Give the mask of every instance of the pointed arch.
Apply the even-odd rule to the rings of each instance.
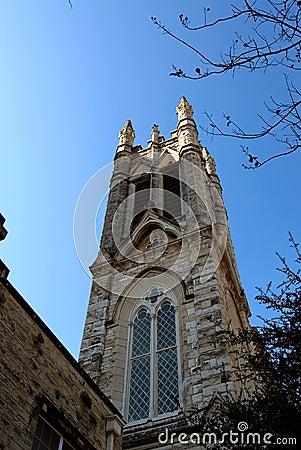
[[[117,300],[115,306],[112,316],[112,322],[118,323],[126,317],[128,319],[137,299],[141,299],[144,294],[152,289],[152,287],[159,286],[164,287],[165,292],[172,292],[179,301],[179,306],[184,299],[191,297],[188,286],[186,284],[178,275],[163,267],[157,266],[153,266],[142,270],[130,284],[127,287]]]
[[[180,352],[183,344],[179,343],[182,335],[181,326],[181,306],[185,296],[185,292],[181,280],[173,274],[166,272],[162,268],[155,267],[140,273],[140,277],[132,283],[118,300],[118,305],[115,309],[112,325],[115,329],[115,372],[113,379],[114,403],[121,409],[124,416],[133,423],[146,421],[152,417],[165,417],[178,414],[179,406],[182,402],[181,382],[183,375],[183,359]],[[135,342],[141,342],[143,338],[148,339],[148,332],[140,334],[145,327],[139,328],[139,319],[147,321],[149,316],[151,320],[150,333],[150,349],[149,354],[144,347],[139,355],[134,348]],[[165,347],[157,343],[162,341],[163,324],[165,333],[167,326],[170,334],[169,345]],[[169,303],[169,313],[163,313],[163,305]],[[141,311],[145,311],[145,317],[141,317]]]
[[[149,295],[145,295],[134,306],[130,316],[129,333],[124,391],[124,406],[123,413],[129,423],[145,421],[152,418],[174,414],[178,412],[180,404],[180,390],[179,386],[180,374],[180,357],[178,307],[177,299],[172,294],[161,291],[154,287]]]

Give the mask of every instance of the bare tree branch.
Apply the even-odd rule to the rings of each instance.
[[[301,148],[301,130],[300,119],[301,95],[300,90],[290,80],[290,75],[301,70],[301,0],[268,0],[264,2],[257,0],[237,0],[230,5],[231,10],[229,14],[210,21],[208,17],[213,13],[210,7],[203,7],[203,23],[193,27],[189,18],[183,14],[178,15],[180,22],[187,31],[200,32],[207,30],[213,31],[221,25],[230,27],[233,37],[228,45],[228,49],[217,52],[213,57],[170,30],[156,18],[152,17],[153,22],[166,34],[185,46],[199,57],[200,66],[195,69],[195,74],[187,73],[180,67],[173,65],[173,71],[169,76],[198,80],[214,75],[220,75],[230,71],[234,74],[237,69],[246,69],[252,72],[260,70],[266,71],[273,68],[282,68],[286,70],[285,77],[285,89],[288,97],[286,102],[276,100],[272,96],[269,103],[265,103],[266,111],[265,115],[259,115],[262,125],[262,129],[254,132],[245,131],[228,115],[224,114],[225,125],[221,125],[212,119],[211,115],[205,113],[209,123],[209,127],[203,128],[209,135],[231,137],[246,140],[263,138],[269,136],[274,138],[278,145],[284,145],[288,149],[284,151],[280,150],[262,161],[252,155],[248,147],[242,147],[244,153],[249,159],[249,165],[242,165],[246,168],[258,168],[274,159],[294,153]],[[245,35],[237,31],[236,26],[246,31]]]

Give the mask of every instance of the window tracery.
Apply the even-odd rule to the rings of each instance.
[[[179,380],[178,357],[177,311],[172,301],[159,289],[155,287],[144,297],[134,315],[132,325],[129,354],[130,358],[128,390],[128,422],[130,423],[175,412],[179,409]]]

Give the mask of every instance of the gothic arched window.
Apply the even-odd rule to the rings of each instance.
[[[160,414],[173,411],[178,409],[178,372],[177,355],[176,328],[174,307],[169,301],[165,301],[158,310],[157,319],[157,381],[158,385],[157,412]]]
[[[130,402],[129,403],[129,420],[132,421],[147,418],[149,414],[150,396],[150,346],[151,326],[150,315],[144,307],[137,314],[134,320],[133,329],[132,345],[131,364]]]
[[[128,422],[133,422],[174,412],[179,409],[178,354],[177,338],[176,315],[175,307],[168,298],[158,303],[158,298],[163,295],[151,295],[145,298],[147,304],[137,311],[132,324],[129,374],[128,405]]]

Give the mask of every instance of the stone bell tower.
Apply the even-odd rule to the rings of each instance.
[[[153,126],[147,148],[134,144],[135,133],[129,120],[120,132],[99,254],[92,266],[93,282],[80,354],[81,365],[121,411],[127,423],[124,434],[124,448],[166,448],[158,439],[158,434],[167,428],[176,433],[189,432],[188,412],[194,410],[201,410],[227,391],[238,392],[239,386],[236,378],[234,361],[222,330],[248,328],[249,307],[241,286],[227,223],[227,215],[223,202],[221,185],[215,169],[215,163],[207,149],[200,144],[191,106],[183,96],[176,110],[178,117],[177,127],[168,140],[161,135],[157,125]]]

